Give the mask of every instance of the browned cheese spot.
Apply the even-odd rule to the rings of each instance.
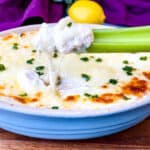
[[[130,95],[134,95],[135,96],[141,97],[147,92],[148,88],[148,82],[146,80],[138,79],[137,77],[133,77],[135,78],[132,78],[130,82],[126,84],[122,87],[122,93]]]
[[[10,34],[5,36],[1,39],[5,41],[12,39],[11,38],[14,36]]]
[[[143,74],[149,81],[150,79],[150,72],[143,72]]]
[[[104,84],[106,85],[102,85],[101,88],[108,88],[108,85]]]
[[[79,95],[75,95],[73,96],[67,96],[64,101],[69,102],[77,102],[77,100],[78,100],[80,96]]]
[[[101,95],[97,98],[93,98],[92,101],[98,103],[103,103],[107,104],[112,103],[122,98],[123,98],[123,94],[119,93],[120,94],[116,93],[105,93]]]
[[[25,104],[39,101],[39,99],[37,98],[35,98],[23,97],[11,95],[7,95],[2,93],[0,93],[0,97],[1,96],[12,98],[17,101],[23,104]]]

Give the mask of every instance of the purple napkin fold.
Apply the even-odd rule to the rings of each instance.
[[[98,2],[103,6],[106,16],[106,22],[113,24],[122,25],[131,26],[135,26],[150,25],[150,0],[95,0]]]
[[[66,12],[62,9],[64,9],[63,4],[59,3],[50,2],[50,0],[0,0],[0,31],[19,26],[25,24],[40,23],[44,21],[45,22],[55,22],[59,20],[60,18],[64,16],[63,12]],[[106,22],[113,24],[120,25],[131,26],[135,26],[150,25],[150,0],[95,0],[98,2],[103,6],[106,16]]]
[[[52,3],[48,1],[50,0],[0,0],[0,31],[19,26],[26,22],[29,18],[31,20],[38,17],[38,19],[42,20],[45,22],[55,22],[59,20],[63,15],[63,8],[62,4]]]

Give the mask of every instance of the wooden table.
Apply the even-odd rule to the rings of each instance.
[[[140,124],[132,128],[120,133],[111,136],[100,138],[88,140],[76,141],[65,141],[45,140],[41,140],[22,136],[10,133],[0,129],[0,150],[94,150],[113,149],[117,150],[115,149],[123,150],[121,149],[128,150],[142,150],[147,149],[145,150],[150,150],[150,116],[149,118]]]

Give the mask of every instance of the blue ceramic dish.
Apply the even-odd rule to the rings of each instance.
[[[66,140],[85,139],[99,137],[108,135],[122,131],[131,127],[137,124],[142,121],[146,118],[150,116],[150,96],[146,96],[143,100],[139,100],[136,104],[132,103],[129,105],[123,107],[119,107],[106,112],[107,111],[80,111],[76,112],[76,111],[55,110],[51,110],[44,108],[33,108],[17,104],[13,104],[9,101],[6,101],[0,98],[0,128],[19,134],[37,138],[48,139],[61,139]],[[32,26],[28,27],[19,28],[12,31],[20,32],[31,29],[38,27],[39,26]],[[10,30],[6,31],[0,34],[7,34]]]

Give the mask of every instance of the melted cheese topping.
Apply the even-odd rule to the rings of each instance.
[[[32,42],[34,46],[37,50],[39,52],[46,52],[49,57],[49,69],[48,67],[49,72],[48,73],[50,85],[54,92],[57,92],[57,85],[56,85],[58,81],[57,80],[59,76],[59,74],[58,69],[55,68],[53,64],[52,57],[52,52],[54,52],[56,48],[62,54],[70,53],[74,51],[84,51],[90,46],[94,39],[93,32],[91,28],[82,24],[78,24],[74,22],[73,21],[71,18],[67,17],[62,19],[53,27],[49,27],[49,25],[45,23],[42,24],[39,30],[33,39]]]
[[[71,18],[67,17],[66,18],[62,18],[54,27],[49,27],[49,25],[45,23],[42,24],[38,32],[32,41],[33,44],[38,51],[44,51],[51,52],[55,50],[56,49],[61,53],[70,53],[74,51],[79,51],[83,52],[91,45],[94,40],[94,37],[92,29],[90,26],[87,26],[83,24],[78,24],[74,22]]]
[[[107,106],[114,107],[114,104],[129,105],[133,102],[135,102],[149,94],[150,90],[150,53],[128,54],[130,53],[114,54],[70,54],[63,56],[60,53],[52,54],[52,60],[55,68],[59,67],[59,71],[61,79],[58,87],[59,91],[57,97],[55,97],[54,92],[50,87],[47,81],[49,81],[48,76],[49,56],[44,52],[39,53],[34,50],[31,41],[37,32],[36,30],[18,34],[16,33],[11,33],[8,35],[0,37],[0,96],[9,97],[18,102],[27,105],[37,107],[43,107],[69,109],[100,109]]]

